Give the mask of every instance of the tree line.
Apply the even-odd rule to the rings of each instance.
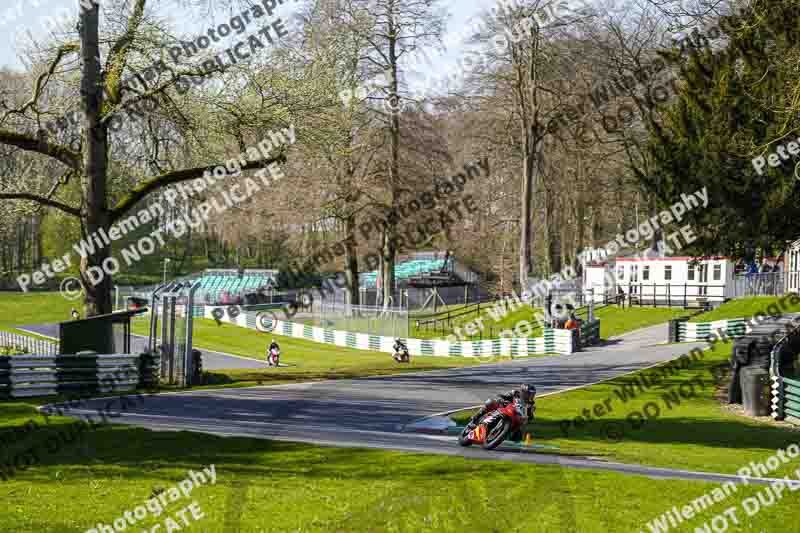
[[[610,6],[538,0],[502,1],[476,16],[461,33],[465,52],[444,83],[419,87],[441,65],[448,17],[442,0],[311,0],[274,6],[285,32],[267,48],[223,68],[212,60],[219,51],[209,46],[168,69],[150,69],[192,37],[161,15],[162,4],[146,0],[96,3],[88,0],[75,8],[74,18],[27,44],[28,69],[0,71],[0,269],[7,280],[64,251],[82,238],[109,227],[136,206],[163,201],[166,189],[190,181],[259,140],[265,131],[295,125],[298,142],[274,155],[242,166],[246,175],[280,161],[287,178],[167,244],[157,258],[171,257],[173,274],[208,266],[283,268],[310,262],[320,271],[345,271],[352,303],[358,303],[357,277],[364,270],[379,269],[383,304],[391,305],[395,266],[401,254],[416,250],[448,250],[481,275],[488,291],[506,292],[573,266],[580,273],[582,253],[650,218],[685,194],[708,186],[711,205],[688,215],[697,238],[687,253],[751,258],[778,253],[797,235],[791,221],[797,208],[797,179],[784,168],[767,168],[760,176],[750,162],[797,131],[797,79],[792,62],[797,52],[798,0],[633,0]],[[477,204],[474,212],[408,243],[403,234],[447,212],[447,203],[398,215],[398,208],[446,181],[476,159],[485,157],[491,172],[462,186]],[[246,0],[174,0],[200,14],[203,28],[217,15],[245,12],[255,4]],[[88,314],[111,311],[111,278],[98,285],[86,284],[85,308]],[[84,273],[120,251],[109,245],[84,258],[77,270]],[[197,206],[204,198],[191,198],[167,207],[157,226]],[[655,247],[669,226],[622,254]],[[137,73],[148,71],[148,84],[130,84]],[[180,80],[206,80],[188,92]],[[221,189],[242,178],[231,174],[218,185]],[[367,223],[377,229],[362,237],[358,229]],[[120,277],[134,280],[137,265]],[[151,260],[140,271],[159,271]],[[134,113],[137,121],[114,118]]]

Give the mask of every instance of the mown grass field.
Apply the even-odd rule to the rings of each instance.
[[[708,322],[720,320],[739,318],[748,318],[754,316],[758,313],[775,314],[800,312],[800,298],[796,295],[789,295],[780,297],[770,296],[744,298],[732,300],[708,312],[699,314],[691,318],[689,322]]]
[[[24,333],[14,329],[14,326],[45,323],[50,323],[71,320],[70,312],[73,307],[80,309],[79,302],[72,302],[65,299],[58,293],[46,293],[42,292],[20,293],[0,292],[0,330],[9,331],[21,334]]]
[[[189,474],[214,464],[218,482],[195,489],[189,498],[170,503],[157,519],[148,516],[130,530],[148,530],[168,516],[181,523],[176,512],[195,500],[205,516],[185,529],[206,532],[414,532],[427,531],[568,532],[579,531],[588,533],[647,531],[646,523],[674,506],[683,507],[717,485],[699,482],[660,480],[606,472],[442,456],[357,449],[340,449],[245,438],[226,438],[187,432],[151,431],[112,425],[82,434],[52,453],[42,453],[39,461],[7,481],[0,480],[0,522],[4,531],[40,533],[86,531],[100,523],[109,524],[162,490],[169,489]],[[51,437],[65,434],[74,421],[54,417],[48,426],[34,410],[34,401],[0,403],[0,434],[5,434],[32,418],[42,427],[29,433],[13,449],[25,449]],[[740,516],[742,526],[729,531],[781,531],[800,520],[798,493],[792,493],[755,517]],[[742,486],[727,502],[717,504],[690,523],[698,525],[763,489]],[[4,461],[14,450],[5,450]]]

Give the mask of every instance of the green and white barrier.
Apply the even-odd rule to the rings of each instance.
[[[744,335],[749,331],[746,318],[737,318],[710,322],[678,322],[678,342],[697,341],[706,341],[711,336],[716,336],[717,333],[724,333],[731,338],[739,337]]]
[[[468,341],[426,340],[411,338],[404,339],[411,355],[472,357],[502,355],[520,356],[549,353],[568,354],[576,351],[571,330],[545,328],[543,337],[490,339],[479,341]],[[309,340],[338,346],[389,353],[394,353],[393,345],[396,337],[391,337],[335,330],[293,322],[278,320],[273,313],[244,311],[234,316],[226,312],[224,316],[212,316],[213,308],[207,308],[205,317],[264,332],[273,332],[278,335]]]

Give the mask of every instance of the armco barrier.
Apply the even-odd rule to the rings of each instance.
[[[545,328],[542,337],[528,338],[508,338],[452,342],[445,340],[404,339],[411,355],[476,357],[480,356],[505,355],[519,356],[549,353],[569,354],[576,351],[571,330]],[[269,312],[261,313],[245,311],[232,318],[229,312],[222,316],[212,316],[213,309],[207,308],[206,318],[224,321],[243,327],[285,336],[358,349],[394,353],[393,345],[396,338],[328,329],[304,324],[278,320]]]
[[[66,355],[54,356],[23,355],[0,357],[0,398],[43,396],[80,392],[84,393],[105,392],[113,393],[132,390],[138,387],[152,384],[152,378],[157,359],[152,356],[142,355]]]
[[[709,322],[696,322],[696,323],[678,320],[672,322],[677,332],[677,342],[704,341],[711,335],[719,331],[720,333],[725,332],[727,336],[733,338],[741,336],[747,333],[747,319],[743,318],[738,318]],[[676,341],[670,338],[670,341]]]

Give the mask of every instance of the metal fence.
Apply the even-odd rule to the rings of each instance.
[[[28,354],[41,355],[58,355],[60,351],[59,343],[43,339],[35,338],[4,331],[0,331],[0,349],[5,348],[5,349],[21,351]]]
[[[686,283],[680,284],[662,284],[641,282],[639,283],[623,284],[619,285],[625,293],[630,305],[647,306],[659,306],[693,308],[703,308],[712,302],[721,303],[727,299],[724,284],[690,284]]]
[[[293,317],[291,321],[334,330],[338,330],[358,333],[405,338],[409,337],[409,315],[407,309],[399,308],[393,308],[385,309],[381,307],[348,305],[335,300],[313,300],[309,307],[301,307],[297,314]]]
[[[774,272],[772,273],[760,273],[742,274],[734,276],[732,297],[767,296],[777,296],[785,294],[787,286],[787,273],[783,272]]]

